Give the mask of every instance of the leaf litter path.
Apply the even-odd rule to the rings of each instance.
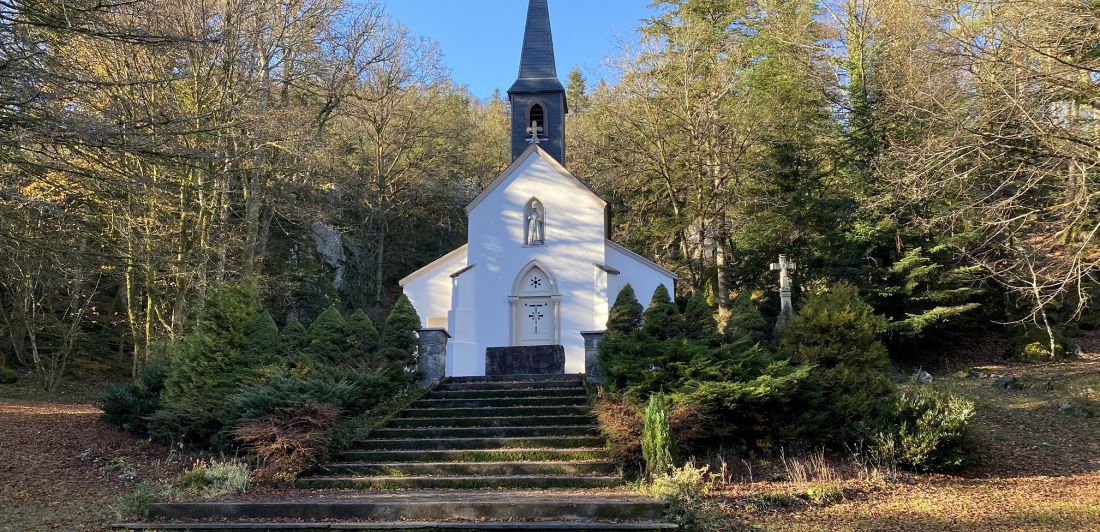
[[[121,496],[133,490],[135,484],[144,480],[158,480],[175,475],[183,466],[163,447],[150,445],[99,422],[100,410],[90,405],[16,401],[0,399],[0,498],[3,517],[0,521],[0,530],[106,530],[117,516],[114,507]]]

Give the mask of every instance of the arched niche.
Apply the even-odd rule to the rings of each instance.
[[[528,246],[540,246],[545,244],[545,206],[541,201],[536,198],[532,198],[525,204],[524,215],[524,244]]]

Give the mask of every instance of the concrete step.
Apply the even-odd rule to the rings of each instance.
[[[557,375],[511,375],[489,376],[459,377],[449,377],[443,380],[444,383],[475,383],[498,382],[573,382],[578,383],[582,382],[583,375],[578,374],[561,374]]]
[[[329,475],[360,476],[459,476],[486,475],[492,476],[513,475],[613,475],[617,473],[618,465],[609,460],[599,461],[578,461],[558,462],[538,461],[454,462],[406,462],[402,463],[384,462],[367,463],[363,462],[334,463],[319,467],[320,474]]]
[[[418,408],[462,408],[495,407],[548,406],[577,406],[588,405],[590,399],[584,395],[576,396],[534,396],[519,398],[448,399],[424,399],[414,402],[413,407]]]
[[[259,531],[301,532],[326,530],[355,531],[369,531],[376,530],[418,532],[427,532],[457,530],[488,530],[537,532],[550,531],[602,531],[606,530],[625,531],[677,530],[678,525],[653,521],[637,522],[557,521],[475,521],[435,522],[398,521],[354,522],[252,522],[240,523],[211,522],[151,523],[135,523],[116,525],[116,529],[129,530]]]
[[[322,521],[326,520],[421,521],[450,520],[551,520],[649,521],[661,519],[667,505],[659,500],[622,493],[591,494],[580,491],[553,491],[422,490],[415,492],[394,492],[367,494],[355,493],[333,493],[287,501],[238,501],[158,503],[150,505],[150,519],[160,521],[207,521],[217,519],[249,520],[253,519]]]
[[[454,427],[502,427],[525,426],[574,425],[596,424],[596,418],[591,415],[560,415],[558,416],[523,416],[501,417],[452,417],[430,418],[397,418],[390,421],[386,428]]]
[[[493,437],[526,437],[549,436],[594,436],[599,434],[597,425],[571,425],[569,426],[525,426],[503,427],[440,427],[418,428],[385,428],[372,430],[369,435],[373,439],[450,438]]]
[[[508,461],[567,461],[600,460],[606,458],[608,451],[602,447],[576,448],[489,449],[473,450],[393,450],[349,451],[341,453],[336,457],[340,460],[350,462],[485,462]]]
[[[583,489],[596,488],[608,488],[622,485],[623,481],[620,476],[526,475],[479,476],[480,475],[447,477],[435,476],[412,476],[408,477],[376,476],[372,477],[348,476],[344,477],[328,476],[299,478],[294,485],[301,489],[496,489],[501,488],[524,489],[544,489],[567,488]]]
[[[485,399],[508,398],[553,397],[567,396],[571,397],[582,396],[586,393],[583,388],[544,388],[540,389],[511,389],[489,390],[439,390],[431,392],[428,399]]]
[[[509,406],[487,407],[437,408],[411,408],[399,413],[399,418],[422,417],[436,418],[443,417],[504,417],[527,416],[578,415],[590,414],[592,409],[588,406],[576,406]]]
[[[498,390],[521,389],[566,389],[585,390],[583,384],[579,381],[499,381],[477,382],[447,382],[445,381],[437,388],[442,391],[477,390]]]
[[[359,442],[354,450],[424,450],[433,449],[442,450],[446,449],[457,450],[535,448],[557,448],[598,447],[604,445],[604,438],[595,436],[534,436],[532,437],[494,437],[472,438],[423,438],[401,439],[370,439]]]

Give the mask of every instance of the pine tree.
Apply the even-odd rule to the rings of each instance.
[[[385,358],[391,362],[401,362],[411,365],[418,347],[417,333],[422,327],[418,314],[408,298],[403,293],[398,299],[386,320],[380,338],[379,345],[383,351],[386,351]]]
[[[282,347],[278,328],[270,313],[265,311],[256,316],[255,320],[250,324],[246,333],[246,354],[253,363],[262,364],[270,363],[279,357]]]
[[[341,362],[348,360],[348,348],[345,333],[346,322],[341,312],[334,306],[330,306],[315,319],[310,326],[308,333],[309,342],[305,350],[313,358],[320,361]]]
[[[768,323],[765,319],[752,299],[750,291],[745,290],[733,302],[726,318],[722,333],[726,343],[732,343],[742,339],[751,343],[759,343],[767,340]]]
[[[362,309],[358,309],[347,321],[345,329],[349,351],[354,356],[366,361],[378,348],[380,336],[374,323]]]
[[[635,293],[630,284],[626,284],[620,291],[610,311],[606,328],[608,335],[617,334],[627,334],[637,330],[641,327],[642,321],[643,308],[636,298]]]
[[[808,411],[825,413],[825,427],[835,442],[852,441],[884,416],[895,390],[887,375],[889,360],[887,350],[878,336],[886,327],[886,319],[875,314],[872,307],[863,301],[855,287],[841,282],[825,292],[811,296],[793,321],[783,338],[783,350],[795,361],[815,366],[810,383],[820,391],[822,403],[819,408],[809,407]]]
[[[650,304],[643,314],[643,329],[646,333],[659,340],[667,340],[683,335],[683,320],[678,308],[672,301],[667,288],[661,283],[654,291]]]
[[[589,104],[588,95],[587,82],[579,66],[574,66],[569,75],[566,86],[566,93],[569,106],[571,112],[582,113],[587,110]]]
[[[287,354],[293,354],[300,353],[309,343],[308,330],[299,320],[292,320],[283,329],[281,333],[282,346],[284,350],[290,352]]]
[[[686,338],[693,341],[707,343],[716,343],[718,338],[716,321],[712,310],[708,304],[702,291],[697,291],[688,301],[683,318],[683,332]]]

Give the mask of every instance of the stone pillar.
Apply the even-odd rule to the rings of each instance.
[[[447,342],[450,336],[445,329],[430,328],[418,330],[419,341],[417,362],[422,375],[420,380],[421,384],[433,385],[438,384],[445,376]]]
[[[605,331],[582,331],[581,334],[584,339],[585,353],[585,371],[586,379],[589,383],[596,384],[602,384],[603,380],[599,370],[598,359],[598,345],[605,335]]]

